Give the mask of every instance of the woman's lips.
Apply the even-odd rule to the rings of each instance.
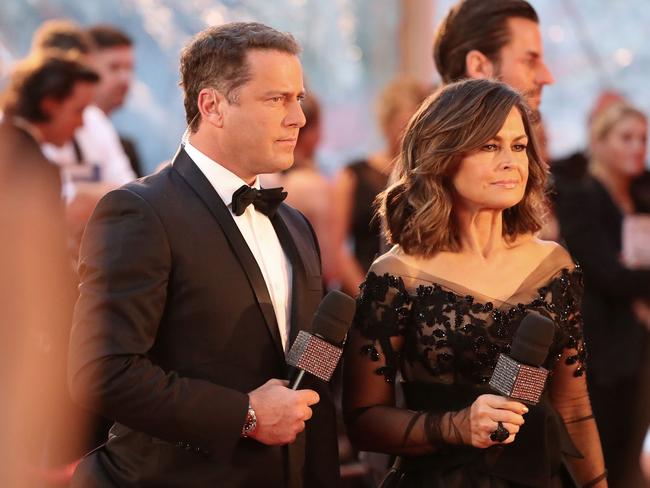
[[[493,182],[492,185],[508,189],[512,189],[518,186],[519,182],[518,180],[498,180],[500,181]]]

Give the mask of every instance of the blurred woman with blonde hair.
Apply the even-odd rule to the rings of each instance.
[[[640,475],[638,463],[642,440],[647,425],[649,405],[640,405],[641,389],[647,387],[647,372],[648,331],[643,319],[648,309],[647,302],[650,297],[650,263],[634,269],[625,261],[624,248],[631,243],[630,238],[647,246],[649,235],[624,238],[625,222],[631,223],[637,212],[650,212],[650,208],[644,208],[632,191],[633,183],[644,173],[647,150],[648,121],[645,114],[627,102],[616,102],[599,111],[590,121],[590,153],[587,176],[580,182],[560,193],[556,205],[561,231],[570,251],[581,264],[585,274],[585,291],[582,309],[589,354],[589,389],[612,486],[639,486]]]
[[[379,220],[373,218],[374,212],[373,202],[376,196],[385,189],[393,166],[394,159],[398,154],[401,137],[407,122],[427,95],[427,91],[421,83],[411,77],[401,76],[389,83],[380,94],[377,105],[378,123],[385,141],[385,147],[380,151],[370,155],[367,159],[358,160],[343,168],[336,176],[334,181],[333,216],[335,243],[337,249],[339,278],[343,289],[349,294],[356,295],[359,285],[373,260],[380,253],[381,243]],[[348,239],[352,239],[352,251],[347,246]]]

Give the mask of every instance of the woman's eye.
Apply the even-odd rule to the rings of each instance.
[[[513,146],[513,150],[516,152],[522,152],[526,150],[527,149],[527,145],[523,144],[517,144]]]
[[[483,146],[483,150],[486,151],[496,151],[498,148],[499,147],[495,144],[487,144]]]

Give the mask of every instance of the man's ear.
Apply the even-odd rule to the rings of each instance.
[[[225,97],[217,90],[213,88],[205,88],[200,91],[197,101],[197,104],[202,120],[207,122],[217,127],[222,127],[223,125],[224,115],[227,103],[228,103]]]
[[[61,107],[61,101],[57,100],[51,96],[47,96],[42,99],[40,103],[40,109],[46,116],[49,120],[52,116]]]
[[[472,50],[467,53],[465,61],[466,67],[466,73],[469,79],[490,79],[495,77],[495,72],[494,65],[484,54],[477,50]]]

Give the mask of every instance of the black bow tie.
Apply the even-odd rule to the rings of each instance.
[[[247,185],[243,185],[233,194],[231,203],[232,211],[236,216],[242,215],[247,207],[252,203],[256,209],[269,217],[273,217],[282,201],[287,197],[287,192],[283,191],[282,187],[266,189],[259,189],[253,188]]]

